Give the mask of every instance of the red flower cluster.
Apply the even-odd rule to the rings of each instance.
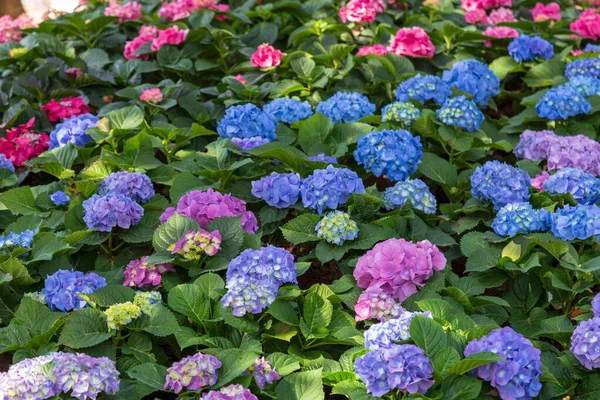
[[[26,123],[10,129],[6,131],[6,137],[0,138],[0,153],[4,154],[15,166],[19,167],[25,162],[39,155],[49,148],[49,136],[46,134],[42,134],[32,131],[36,120],[32,118]]]
[[[85,104],[83,97],[69,97],[62,99],[58,102],[53,99],[50,103],[48,103],[41,107],[42,110],[48,111],[48,117],[51,122],[54,122],[75,116],[88,113],[90,110],[89,106]]]

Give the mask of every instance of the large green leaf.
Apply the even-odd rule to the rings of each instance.
[[[94,346],[106,340],[112,336],[114,332],[109,332],[105,315],[101,310],[90,308],[86,308],[75,311],[71,314],[62,331],[58,343],[75,349],[87,348]]]

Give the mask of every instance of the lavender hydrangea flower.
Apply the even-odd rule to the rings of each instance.
[[[46,369],[50,367],[53,360],[52,354],[31,359],[26,359],[10,366],[8,372],[0,372],[0,392],[3,400],[42,399],[47,399],[56,395],[57,391],[55,385],[46,372]]]
[[[88,305],[77,293],[90,294],[107,285],[106,279],[92,272],[85,274],[79,271],[59,270],[46,278],[42,292],[49,307],[53,310],[58,310],[63,312],[80,309]]]
[[[575,76],[568,80],[567,85],[579,92],[582,96],[587,97],[593,96],[600,95],[600,78],[591,77],[583,76]]]
[[[551,58],[554,54],[554,50],[552,44],[538,36],[520,35],[520,36],[512,40],[508,47],[509,54],[516,62],[533,61],[537,58],[540,58],[544,60]]]
[[[308,159],[310,161],[317,161],[331,163],[337,164],[337,159],[336,159],[333,157],[325,155],[327,154],[321,153],[315,156],[309,156]]]
[[[120,194],[126,196],[139,203],[147,203],[155,194],[154,188],[150,179],[147,175],[140,173],[133,173],[125,171],[118,171],[120,172],[112,173],[101,182],[98,188],[98,194],[102,196],[110,193],[115,194]]]
[[[269,141],[271,140],[257,136],[256,137],[246,138],[232,138],[232,143],[241,148],[242,150],[247,151],[263,145],[271,142]]]
[[[362,194],[366,192],[362,181],[355,172],[345,168],[336,168],[329,164],[326,169],[319,170],[315,170],[313,174],[303,180],[300,189],[303,203],[305,207],[315,210],[320,214],[325,210],[330,209],[336,209],[341,204],[345,204],[348,198],[354,193]]]
[[[4,154],[0,153],[0,168],[7,169],[14,173],[15,171],[15,167],[14,165]]]
[[[258,400],[258,398],[249,391],[249,390],[238,384],[231,384],[233,385],[226,386],[218,390],[213,390],[203,394],[201,399],[204,400]]]
[[[486,162],[483,166],[477,168],[471,177],[471,194],[478,199],[492,202],[497,210],[510,203],[527,201],[530,197],[529,190],[531,179],[527,173],[523,170],[495,160]]]
[[[564,240],[576,240],[574,239],[584,240],[593,236],[600,237],[600,208],[595,205],[586,205],[580,204],[574,207],[566,205],[561,209],[556,210],[551,216],[551,233],[558,238]]]
[[[339,211],[334,211],[325,215],[319,222],[315,228],[318,237],[323,238],[326,242],[340,246],[346,241],[351,241],[357,238],[359,231],[359,229],[355,221],[351,220],[349,214]]]
[[[36,231],[30,230],[26,230],[20,233],[10,232],[6,235],[0,236],[0,249],[8,247],[17,247],[30,248],[32,244]]]
[[[233,315],[240,317],[247,313],[256,314],[260,313],[272,303],[274,302],[277,297],[279,285],[267,279],[260,280],[250,277],[231,283],[227,284],[227,293],[222,297],[221,302],[224,307],[231,307]]]
[[[417,119],[421,116],[421,111],[411,103],[407,102],[394,102],[387,105],[382,109],[382,121],[385,122],[389,121],[398,122],[404,123],[406,126],[410,126],[412,122]]]
[[[180,393],[185,388],[189,391],[195,391],[207,386],[211,386],[216,384],[218,380],[218,370],[222,365],[220,361],[214,356],[199,352],[191,356],[186,357],[181,360],[174,363],[171,367],[167,369],[167,375],[164,387],[167,390],[172,390],[176,393]]]
[[[540,381],[542,364],[540,360],[541,351],[533,346],[529,340],[509,327],[492,330],[487,336],[469,342],[464,352],[465,356],[483,352],[493,352],[505,360],[484,365],[472,371],[473,375],[490,382],[491,386],[497,389],[502,399],[532,399],[538,395],[542,387]]]
[[[421,179],[407,180],[398,182],[392,187],[386,189],[384,196],[384,204],[388,210],[400,208],[405,204],[407,200],[410,200],[413,208],[420,210],[427,214],[435,214],[437,205],[436,200],[426,184]]]
[[[529,233],[539,231],[546,231],[550,224],[550,212],[546,210],[536,210],[528,203],[522,202],[508,204],[502,207],[498,212],[492,224],[492,227],[495,233],[501,236],[512,237],[520,233]]]
[[[349,93],[341,92],[337,92],[327,100],[319,103],[316,109],[316,112],[320,113],[331,119],[335,125],[336,124],[342,122],[354,122],[364,117],[373,115],[376,107],[367,97],[355,92]]]
[[[263,108],[264,111],[274,117],[279,121],[290,124],[294,122],[308,118],[313,115],[312,107],[310,105],[307,100],[302,102],[296,99],[282,98],[278,98],[266,104]]]
[[[477,107],[473,101],[469,100],[464,96],[458,96],[447,100],[446,100],[441,108],[436,111],[436,114],[439,120],[446,125],[454,125],[469,132],[473,132],[478,129],[479,129],[484,119],[484,115]]]
[[[569,79],[575,76],[584,76],[591,77],[600,78],[600,58],[581,58],[568,63],[566,67],[565,76]]]
[[[476,60],[460,61],[454,64],[451,70],[444,71],[442,79],[449,85],[472,95],[474,102],[481,106],[485,106],[489,101],[492,96],[496,96],[500,91],[500,80],[486,64]]]
[[[593,299],[591,302],[591,306],[594,317],[600,317],[600,293],[598,293]]]
[[[144,214],[144,209],[132,199],[121,194],[109,193],[103,196],[94,195],[83,202],[84,214],[84,221],[89,229],[97,229],[103,232],[109,232],[116,226],[127,229],[138,224]]]
[[[270,206],[281,209],[289,207],[297,203],[300,197],[300,193],[301,177],[296,173],[280,174],[274,171],[272,174],[252,182],[252,195],[263,200]]]
[[[595,317],[588,320],[580,322],[574,331],[571,337],[571,346],[570,350],[580,363],[587,369],[591,370],[596,368],[600,368],[600,317]]]
[[[365,347],[370,350],[375,350],[389,348],[401,341],[404,341],[410,339],[410,324],[415,315],[419,315],[433,319],[432,315],[429,311],[425,312],[411,312],[404,310],[399,316],[373,325],[368,328],[364,333],[365,343]]]
[[[263,389],[266,383],[271,384],[281,378],[277,371],[272,367],[271,362],[267,360],[263,357],[258,357],[254,362],[252,366],[247,370],[245,374],[252,374],[258,386]]]
[[[592,175],[575,168],[567,167],[554,174],[544,181],[543,187],[544,191],[550,194],[565,194],[570,193],[575,201],[581,204],[592,204],[597,202],[600,198],[600,180]]]
[[[56,191],[49,196],[54,205],[65,205],[70,203],[70,197],[63,191]]]
[[[432,100],[437,104],[442,104],[452,95],[452,91],[449,85],[439,77],[431,75],[425,75],[417,74],[417,75],[401,83],[395,90],[395,96],[398,101],[405,102],[410,99],[418,100],[420,103],[424,103],[428,100]]]
[[[77,146],[83,147],[88,143],[92,141],[92,137],[86,133],[87,129],[95,127],[99,119],[95,116],[88,113],[65,119],[62,123],[57,124],[54,130],[50,134],[50,149],[54,149],[58,147],[62,147],[70,142]]]
[[[600,52],[600,45],[596,45],[589,43],[584,47],[583,51],[584,53],[589,52]]]
[[[384,130],[380,131],[373,131],[362,137],[358,140],[357,147],[354,153],[354,157],[358,164],[362,165],[374,175],[378,177],[384,175],[389,179],[395,181],[407,179],[411,174],[415,172],[423,156],[422,147],[419,136],[413,137],[407,130]]]
[[[559,120],[560,119],[565,120],[571,117],[583,114],[588,114],[591,109],[591,104],[576,90],[569,86],[565,85],[550,89],[546,92],[536,105],[536,111],[538,116],[542,118],[546,118],[551,121]]]
[[[252,104],[243,104],[227,108],[225,114],[218,124],[217,131],[220,137],[225,138],[232,138],[247,139],[259,137],[272,141],[276,138],[277,120],[271,115]]]

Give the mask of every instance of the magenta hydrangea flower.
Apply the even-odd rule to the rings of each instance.
[[[263,357],[258,357],[253,364],[244,374],[252,374],[258,386],[263,389],[266,383],[271,384],[281,378],[278,372],[272,367],[271,362],[267,360]]]
[[[184,387],[189,391],[199,390],[203,387],[215,385],[218,380],[218,370],[222,365],[220,361],[214,356],[199,352],[191,356],[186,357],[179,361],[174,363],[171,367],[167,369],[167,376],[164,388],[172,390],[178,394]]]
[[[249,391],[249,390],[238,384],[232,384],[224,387],[219,390],[214,390],[203,394],[201,400],[258,400],[258,398]]]
[[[354,270],[354,275],[360,288],[381,288],[393,297],[402,301],[417,291],[417,286],[424,286],[426,280],[430,278],[435,271],[444,270],[446,263],[446,259],[436,246],[425,240],[417,243],[409,242],[402,239],[393,238],[379,243],[359,259]]]
[[[175,271],[173,267],[169,264],[160,264],[150,265],[147,261],[149,257],[148,256],[144,256],[139,259],[133,260],[128,264],[124,273],[125,280],[123,284],[125,286],[135,287],[152,286],[156,286],[160,284],[162,275],[163,274],[168,271]]]
[[[189,231],[178,241],[168,248],[172,254],[181,254],[185,259],[194,260],[198,260],[205,254],[208,256],[214,256],[220,249],[222,239],[218,230],[210,232],[203,230],[197,231]]]
[[[387,293],[382,289],[378,287],[370,287],[360,295],[356,304],[355,305],[356,321],[359,321],[373,319],[377,319],[381,322],[398,317],[404,310],[402,306],[393,299],[391,295]]]

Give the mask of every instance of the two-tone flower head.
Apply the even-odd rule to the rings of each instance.
[[[540,380],[542,365],[540,358],[541,351],[533,346],[529,340],[509,327],[494,329],[485,336],[468,343],[464,352],[465,356],[483,352],[493,352],[505,360],[486,364],[473,370],[473,374],[486,381],[490,382],[491,386],[497,389],[502,399],[532,399],[538,395],[542,387]]]
[[[133,304],[138,307],[144,313],[150,312],[153,307],[164,305],[163,304],[161,293],[157,291],[144,292],[140,291],[136,291],[134,298]]]
[[[48,103],[42,106],[40,109],[48,112],[48,118],[50,122],[54,122],[89,113],[90,109],[88,105],[85,104],[85,100],[81,97],[66,97],[57,102],[57,101],[53,99]]]
[[[591,370],[596,368],[600,368],[600,317],[595,317],[588,320],[581,321],[575,329],[571,337],[571,345],[570,350],[575,357],[586,369]]]
[[[65,145],[70,142],[77,146],[82,147],[92,141],[92,137],[86,133],[87,129],[95,127],[99,119],[95,116],[91,114],[83,114],[66,119],[61,123],[57,124],[54,130],[50,134],[50,149],[66,146]]]
[[[142,101],[153,104],[157,104],[163,101],[163,94],[160,88],[152,88],[150,89],[143,90],[143,91],[139,98]]]
[[[565,72],[565,76],[569,79],[575,76],[584,76],[591,77],[600,78],[600,58],[581,58],[573,61],[567,64]]]
[[[592,204],[597,203],[600,198],[600,179],[590,174],[574,168],[566,167],[548,177],[544,182],[543,187],[544,191],[552,195],[563,194],[570,194],[577,203],[584,204]]]
[[[244,374],[252,374],[258,386],[262,389],[264,389],[265,384],[271,384],[281,378],[279,374],[273,367],[270,361],[266,360],[264,357],[260,357],[255,360],[253,364]]]
[[[253,196],[263,200],[270,206],[281,209],[289,207],[297,203],[300,197],[301,177],[296,173],[289,173],[281,174],[274,172],[269,175],[252,182],[252,188],[251,192]]]
[[[513,39],[508,46],[508,50],[509,54],[516,62],[531,61],[538,59],[546,60],[550,58],[554,55],[554,50],[552,44],[538,36],[521,35],[517,38]]]
[[[569,86],[579,92],[582,96],[587,97],[593,96],[600,95],[600,78],[585,76],[578,75],[573,77],[567,82],[567,86]]]
[[[104,312],[107,319],[107,325],[109,330],[116,330],[120,329],[142,315],[142,312],[139,306],[136,305],[132,302],[125,302],[112,305],[106,310]]]
[[[395,301],[393,297],[384,290],[379,287],[370,287],[362,293],[360,295],[354,307],[356,321],[376,319],[382,322],[390,319],[397,318],[405,311],[400,304]]]
[[[302,180],[301,189],[300,189],[303,205],[321,214],[326,210],[331,209],[335,210],[340,205],[345,204],[348,198],[354,193],[360,194],[365,193],[363,182],[354,171],[344,168],[338,168],[328,165],[326,169],[314,170],[313,174]]]
[[[367,97],[359,93],[353,92],[336,92],[334,95],[325,101],[320,102],[316,108],[316,112],[323,114],[330,119],[336,124],[342,122],[354,122],[364,117],[372,115],[375,111],[375,105],[369,101]]]
[[[217,132],[221,138],[228,138],[249,139],[259,137],[271,141],[276,138],[277,120],[274,116],[249,103],[248,104],[232,106],[227,108],[223,117],[219,122],[217,126]]]
[[[85,274],[79,271],[59,270],[53,274],[46,277],[44,284],[44,288],[40,291],[44,294],[46,303],[52,310],[65,312],[80,309],[87,305],[86,301],[77,295],[80,293],[85,294],[92,294],[97,290],[107,285],[106,279],[92,272]]]
[[[374,175],[378,177],[384,175],[391,181],[403,180],[409,178],[417,169],[418,165],[423,157],[422,146],[419,136],[413,137],[411,133],[405,130],[383,130],[381,131],[373,131],[362,137],[358,140],[357,147],[354,153],[354,157],[358,164],[362,165]]]
[[[71,199],[70,198],[64,191],[56,191],[49,196],[50,200],[52,201],[54,205],[65,205],[69,204]]]
[[[405,124],[406,126],[410,126],[412,122],[417,119],[421,116],[421,111],[415,106],[411,103],[407,102],[394,102],[385,106],[382,110],[382,121],[385,122],[391,121],[392,122],[399,122]]]
[[[492,227],[495,233],[501,236],[512,237],[520,233],[528,233],[545,231],[549,228],[550,222],[550,212],[542,209],[540,210],[534,209],[529,203],[523,202],[518,203],[511,203],[504,206],[499,210],[492,224]]]
[[[167,248],[173,254],[177,254],[181,255],[188,260],[200,260],[204,255],[209,256],[215,256],[221,247],[222,238],[218,230],[209,232],[202,229],[198,231],[189,231],[179,240]]]
[[[600,207],[593,205],[589,205],[579,204],[573,207],[567,204],[561,209],[556,210],[551,216],[551,225],[550,229],[552,234],[558,238],[564,240],[584,240],[594,236],[600,239]]]
[[[245,388],[239,384],[233,384],[224,387],[218,390],[212,390],[203,394],[200,400],[258,400],[258,398],[250,392],[250,390]]]
[[[535,107],[538,116],[542,118],[546,118],[551,121],[560,120],[565,120],[571,117],[583,114],[588,114],[591,110],[591,104],[575,89],[568,85],[562,85],[548,90],[537,103]]]
[[[399,84],[395,91],[396,100],[400,102],[405,102],[410,99],[416,100],[423,104],[430,99],[437,104],[442,104],[453,94],[449,84],[437,76],[431,75],[425,75],[417,74],[417,75]]]
[[[323,238],[328,243],[340,246],[346,241],[351,241],[357,238],[359,231],[359,229],[355,221],[353,221],[347,213],[340,211],[334,211],[326,214],[318,223],[315,228],[318,237]]]
[[[498,210],[509,203],[522,202],[529,200],[530,196],[529,190],[531,179],[526,171],[498,161],[494,160],[486,162],[483,166],[477,167],[471,177],[471,193],[475,198],[493,203],[496,210]]]
[[[312,107],[310,105],[307,101],[300,101],[295,99],[285,98],[278,98],[264,105],[263,111],[273,116],[277,120],[288,124],[308,118],[313,115]]]
[[[98,194],[101,196],[111,193],[124,195],[141,204],[148,202],[155,194],[155,191],[152,183],[150,179],[146,174],[140,173],[134,173],[126,171],[113,172],[101,182],[98,188]]]
[[[407,200],[410,200],[413,208],[420,210],[427,214],[435,214],[437,203],[435,198],[426,184],[421,179],[406,179],[408,180],[398,182],[392,187],[386,189],[384,195],[384,204],[388,210],[400,208],[405,204]]]
[[[457,62],[453,65],[452,69],[444,71],[442,79],[449,85],[469,94],[473,95],[473,100],[477,105],[484,106],[489,102],[490,98],[500,93],[500,80],[486,64],[476,60],[466,60]]]
[[[167,371],[166,381],[164,386],[165,390],[171,390],[179,394],[184,388],[188,391],[195,391],[205,387],[214,386],[218,380],[218,369],[223,365],[216,357],[199,352],[191,356],[185,357],[179,361],[175,362]]]
[[[463,95],[447,99],[441,108],[436,111],[436,114],[439,120],[446,125],[453,125],[463,129],[469,132],[473,132],[478,129],[479,129],[484,119],[484,115],[479,109],[473,101],[469,100]]]
[[[129,197],[121,194],[108,193],[103,196],[96,194],[83,202],[84,214],[83,219],[89,229],[96,229],[102,232],[109,232],[115,227],[127,229],[138,224],[144,214],[144,209],[137,203]]]
[[[160,284],[162,275],[169,271],[175,271],[173,267],[169,264],[159,264],[149,265],[148,260],[149,256],[144,256],[128,263],[124,272],[124,281],[123,285],[133,287],[156,286]]]
[[[6,137],[0,138],[0,152],[17,167],[21,166],[28,160],[38,156],[49,148],[50,137],[46,134],[39,133],[34,130],[35,118],[31,118],[28,122],[6,130]]]
[[[404,309],[399,316],[370,326],[364,333],[365,343],[365,347],[370,350],[375,350],[389,348],[398,343],[410,339],[410,325],[413,318],[418,315],[424,316],[433,319],[430,311],[422,312],[410,312]]]

